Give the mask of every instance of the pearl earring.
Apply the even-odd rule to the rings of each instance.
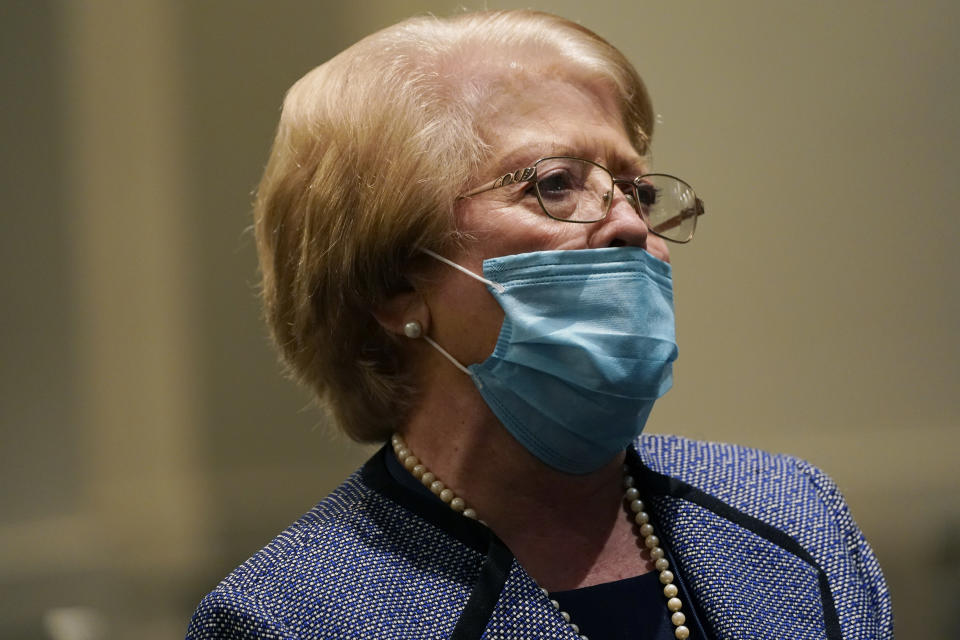
[[[415,339],[420,337],[422,333],[422,328],[420,323],[416,321],[410,321],[405,323],[403,329],[404,335],[409,338]]]

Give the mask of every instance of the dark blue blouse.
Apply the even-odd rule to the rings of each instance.
[[[642,575],[618,581],[565,591],[551,592],[551,597],[559,603],[562,610],[570,614],[572,622],[578,625],[581,634],[588,636],[592,640],[675,640],[674,629],[658,577],[658,571],[652,571]]]

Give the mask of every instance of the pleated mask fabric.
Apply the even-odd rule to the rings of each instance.
[[[590,473],[608,462],[641,433],[655,401],[672,386],[672,363],[678,355],[675,333],[671,266],[636,246],[598,249],[532,252],[485,260],[482,267],[485,278],[502,286],[487,286],[506,314],[495,350],[485,361],[467,367],[484,399],[508,431],[535,456],[552,467],[571,474]]]

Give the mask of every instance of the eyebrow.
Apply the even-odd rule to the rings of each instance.
[[[529,144],[516,147],[498,160],[493,173],[498,175],[513,171],[533,165],[539,158],[557,155],[570,155],[574,154],[574,149],[567,145],[545,144]]]
[[[625,157],[611,148],[607,147],[604,157],[597,158],[583,155],[584,146],[579,146],[560,143],[549,143],[547,144],[527,144],[518,146],[508,152],[498,160],[491,175],[501,175],[531,166],[541,158],[553,156],[565,156],[578,157],[599,162],[608,168],[616,175],[624,172],[639,175],[648,172],[649,155],[643,156],[634,152],[631,157]]]

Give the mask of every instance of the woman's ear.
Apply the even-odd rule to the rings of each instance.
[[[398,337],[419,337],[419,331],[417,336],[411,335],[410,323],[417,323],[422,333],[426,333],[429,326],[430,316],[428,306],[420,293],[415,288],[411,287],[391,295],[373,310],[373,314],[378,323],[389,333]]]

